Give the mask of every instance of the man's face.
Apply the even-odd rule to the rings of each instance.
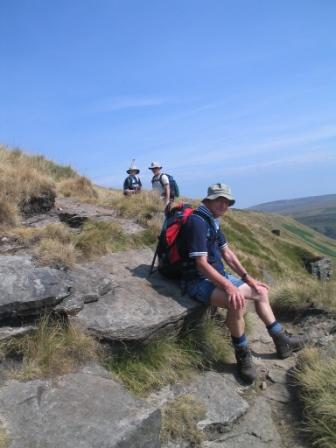
[[[155,175],[156,175],[160,173],[160,168],[156,167],[154,168],[151,169],[151,170],[154,176]]]
[[[209,207],[215,218],[222,216],[228,209],[230,204],[229,200],[223,197],[222,197],[217,198],[217,199],[210,201],[210,207]]]
[[[136,174],[136,170],[131,170],[129,171],[130,175],[131,175],[135,176]]]

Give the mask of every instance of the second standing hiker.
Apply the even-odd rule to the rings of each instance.
[[[174,198],[171,193],[170,185],[169,183],[169,179],[167,175],[161,172],[162,166],[157,162],[152,162],[149,168],[153,172],[152,185],[153,190],[158,191],[160,195],[164,202],[166,208]]]

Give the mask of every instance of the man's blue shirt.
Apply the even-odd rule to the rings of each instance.
[[[185,243],[186,253],[189,258],[205,255],[208,261],[219,273],[224,274],[224,267],[220,250],[228,245],[228,244],[224,235],[220,228],[219,222],[215,219],[209,209],[203,204],[201,204],[196,211],[207,217],[202,217],[195,213],[190,216],[185,225],[183,231],[183,236]],[[195,269],[195,278],[204,278],[204,276]]]

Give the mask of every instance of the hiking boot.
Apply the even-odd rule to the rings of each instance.
[[[281,359],[284,359],[290,356],[294,352],[301,350],[305,346],[308,341],[305,336],[294,336],[290,334],[285,330],[283,330],[278,334],[272,336],[274,342],[276,347],[278,357]]]
[[[252,360],[252,356],[250,350],[246,346],[241,348],[236,348],[235,351],[235,357],[236,355],[238,373],[239,377],[248,383],[253,383],[257,376],[257,372]]]

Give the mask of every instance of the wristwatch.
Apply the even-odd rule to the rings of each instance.
[[[241,276],[241,280],[246,281],[246,277],[248,276],[248,273],[246,272]]]

